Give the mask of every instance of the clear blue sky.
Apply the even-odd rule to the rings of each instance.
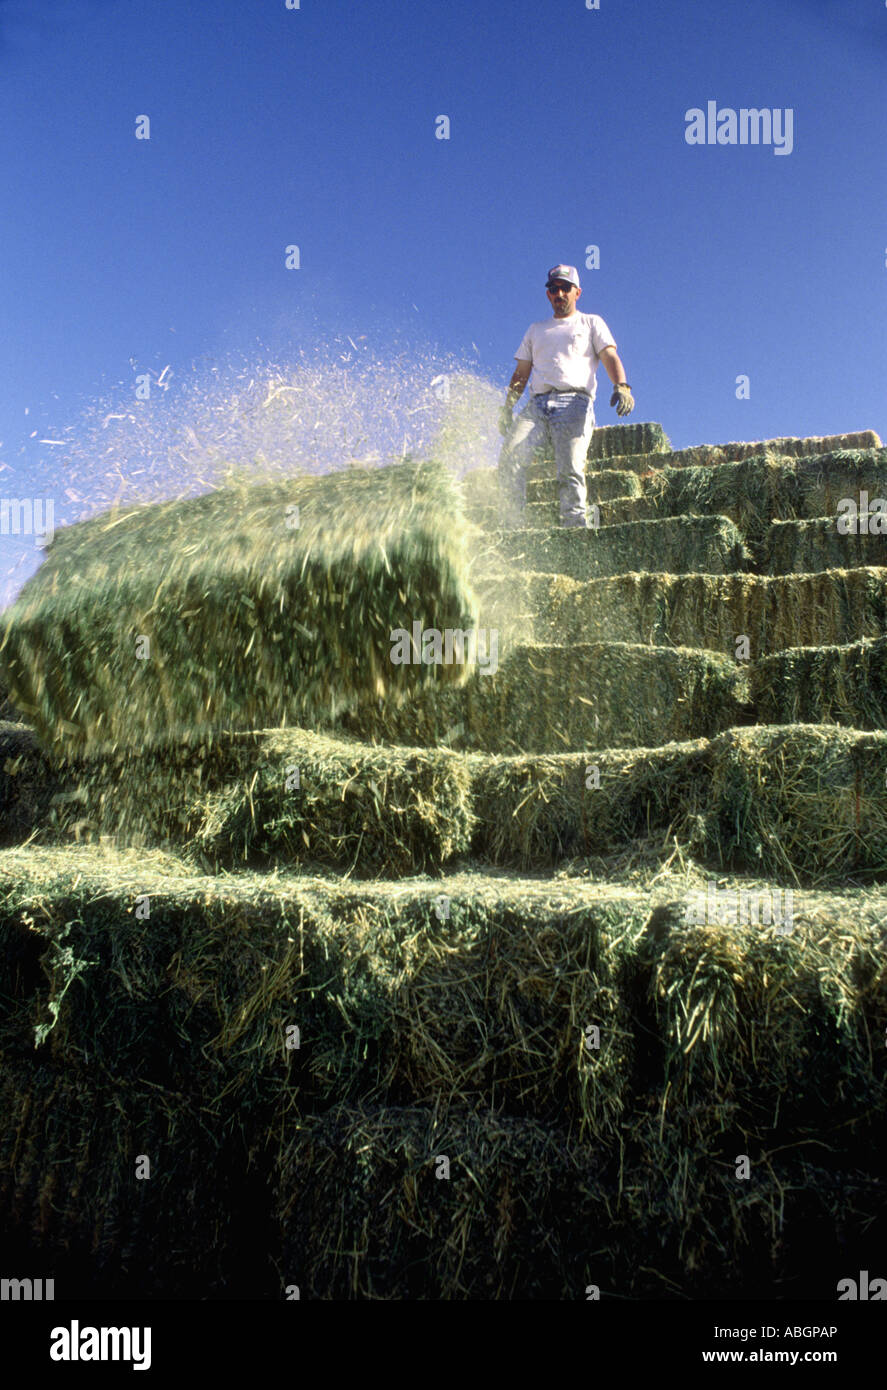
[[[97,507],[101,489],[88,476],[108,410],[154,412],[149,438],[167,452],[194,411],[221,421],[231,394],[208,388],[239,360],[244,379],[262,359],[295,366],[300,353],[338,363],[343,337],[352,339],[355,357],[414,383],[425,362],[461,361],[504,394],[515,350],[529,322],[551,316],[543,287],[546,269],[560,259],[579,265],[585,289],[578,308],[602,314],[613,332],[638,404],[633,419],[661,421],[674,445],[873,428],[887,438],[887,7],[878,0],[605,0],[593,11],[581,0],[305,0],[293,11],[281,0],[0,0],[0,131],[5,212],[1,232],[0,496],[54,496],[56,526]],[[685,112],[712,100],[721,108],[792,109],[793,150],[780,156],[772,145],[688,145]],[[0,606],[41,560],[32,538],[0,537]],[[161,375],[167,387],[136,403],[136,374]],[[602,367],[595,413],[600,424],[615,422]],[[284,268],[287,245],[300,247],[300,269]],[[600,269],[584,269],[589,244],[600,246]],[[434,138],[438,115],[450,117],[450,140]],[[150,140],[134,138],[138,116],[150,116]],[[736,400],[738,375],[750,376],[750,399]]]

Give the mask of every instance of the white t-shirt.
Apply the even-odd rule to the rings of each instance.
[[[605,321],[599,316],[574,310],[573,314],[563,319],[553,317],[530,325],[515,355],[518,361],[532,361],[533,367],[529,380],[530,395],[536,395],[550,389],[587,391],[593,402],[596,391],[596,373],[602,348],[616,345]]]

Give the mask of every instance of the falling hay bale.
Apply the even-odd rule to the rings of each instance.
[[[475,600],[468,583],[464,525],[451,475],[439,465],[406,462],[382,469],[353,469],[337,474],[231,485],[200,497],[107,514],[57,532],[44,564],[0,621],[0,650],[11,697],[47,745],[88,748],[132,747],[173,736],[197,736],[217,728],[250,728],[311,720],[316,713],[381,695],[399,699],[427,681],[458,683],[466,677],[465,665],[392,664],[391,629],[465,630],[474,626]]]

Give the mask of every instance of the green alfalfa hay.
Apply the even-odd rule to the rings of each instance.
[[[588,529],[557,527],[501,534],[498,545],[504,559],[516,568],[530,571],[562,574],[582,580],[640,571],[676,573],[726,573],[748,569],[752,559],[735,524],[721,516],[702,517],[675,517]]]
[[[467,849],[491,862],[535,868],[578,857],[623,851],[638,837],[656,836],[711,864],[768,872],[788,881],[834,882],[849,872],[877,881],[887,873],[887,834],[883,796],[887,735],[824,726],[764,726],[656,748],[607,749],[591,742],[579,756],[492,757],[439,751],[425,755],[414,749],[333,748],[336,773],[331,784],[312,770],[311,756],[322,747],[306,738],[297,754],[303,786],[319,782],[321,794],[311,793],[300,824],[285,779],[280,754],[268,760],[270,792],[260,792],[261,816],[255,814],[261,751],[232,767],[203,760],[192,748],[154,773],[134,758],[124,773],[97,760],[92,782],[73,777],[55,783],[56,814],[47,826],[23,824],[20,830],[44,841],[63,835],[178,847],[197,864],[243,865],[245,852],[256,860],[305,868],[325,861],[356,874],[402,873],[423,862],[430,870]],[[382,784],[404,790],[385,803],[376,794]],[[207,840],[202,849],[194,843],[199,831]]]
[[[881,440],[874,430],[822,437],[780,437],[762,441],[736,441],[717,445],[703,444],[672,452],[664,463],[670,467],[715,467],[723,463],[737,462],[766,454],[777,457],[802,459],[815,456],[851,451],[867,451],[881,448]]]
[[[230,1297],[254,1229],[255,1213],[246,1199],[246,1159],[222,1113],[207,1114],[196,1077],[188,1093],[64,1064],[52,1067],[6,1055],[0,1079],[0,1100],[5,1120],[0,1141],[0,1214],[6,1247],[19,1248],[51,1270],[60,1286],[88,1291],[92,1296],[205,1297],[213,1292]],[[138,1161],[146,1155],[151,1162],[150,1178],[136,1180]]]
[[[330,880],[275,879],[248,873],[223,881],[162,874],[110,854],[101,857],[80,852],[28,861],[24,873],[11,855],[4,860],[7,886],[2,905],[4,978],[22,958],[43,962],[50,983],[21,996],[4,1021],[4,1045],[17,1052],[33,1048],[36,1034],[43,1059],[131,1074],[158,1085],[199,1084],[209,1109],[236,1090],[243,1115],[276,1098],[292,1107],[297,1085],[299,1111],[322,1110],[338,1098],[405,1092],[429,1100],[458,1097],[463,1104],[503,1104],[513,1111],[561,1115],[601,1137],[616,1130],[629,1068],[631,1022],[620,1005],[614,972],[622,956],[608,952],[611,938],[630,939],[647,907],[643,895],[595,890],[579,885],[522,884],[467,875],[436,883],[379,885],[376,892]],[[593,1084],[585,1076],[585,1026],[592,1019],[604,1030]],[[300,1027],[301,1047],[288,1056],[284,1037],[289,1024]],[[150,918],[137,918],[135,906],[150,901]],[[45,868],[53,862],[60,872],[46,881]]]
[[[112,756],[74,760],[57,767],[66,789],[58,795],[51,830],[85,839],[110,836],[118,843],[178,846],[207,872],[248,863],[325,864],[366,876],[403,874],[436,868],[468,848],[473,828],[469,771],[464,763],[445,750],[421,749],[390,751],[334,739],[305,730],[272,730],[207,738],[201,744],[168,742],[142,751],[122,750]]]
[[[591,746],[647,746],[695,736],[710,735],[740,721],[747,702],[747,673],[728,656],[685,649],[665,649],[619,642],[567,646],[525,644],[512,650],[497,672],[477,672],[461,689],[423,692],[407,706],[368,705],[339,717],[338,727],[357,738],[395,744],[438,746],[500,754],[564,752]]]
[[[458,493],[448,470],[436,464],[405,462],[390,467],[246,484],[236,475],[230,485],[196,498],[114,512],[57,532],[44,564],[0,622],[0,649],[11,696],[47,746],[91,749],[136,746],[172,735],[199,737],[220,728],[247,728],[295,723],[346,703],[381,695],[400,699],[426,681],[460,682],[465,667],[392,664],[390,632],[396,627],[471,628],[475,614]]]
[[[0,721],[0,845],[13,844],[27,837],[36,827],[44,824],[51,811],[51,799],[57,788],[57,778],[51,764],[39,747],[32,731],[23,725]]]
[[[839,516],[772,522],[757,559],[756,568],[762,573],[777,575],[884,565],[887,558],[887,535],[864,531],[842,534],[837,530]]]
[[[642,486],[637,474],[631,471],[604,470],[596,471],[588,469],[586,473],[587,500],[588,504],[609,502],[618,498],[633,498],[642,496]],[[543,490],[547,487],[552,488],[550,496],[556,499],[556,484],[534,483],[528,482],[527,493],[528,501],[545,500],[546,494]]]
[[[816,885],[838,882],[849,873],[869,881],[883,881],[887,872],[887,805],[882,794],[887,767],[887,734],[845,730],[825,725],[737,727],[716,736],[659,748],[589,751],[581,760],[574,758],[508,758],[479,762],[475,785],[475,852],[502,864],[549,866],[560,859],[612,853],[637,836],[659,836],[663,846],[673,843],[708,865],[766,874],[781,882]]]
[[[772,521],[822,517],[837,507],[838,501],[863,486],[878,489],[887,481],[887,451],[840,451],[806,457],[782,457],[771,451],[726,464],[661,470],[644,478],[645,500],[656,504],[663,516],[686,513],[726,515],[735,522],[754,554],[761,553]],[[602,523],[631,519],[631,505],[616,503],[603,510]]]
[[[870,567],[783,576],[687,574],[629,574],[582,582],[564,576],[528,574],[519,577],[511,591],[518,594],[522,613],[531,623],[535,641],[569,643],[618,639],[664,646],[683,646],[735,654],[737,637],[747,636],[752,660],[789,647],[843,642],[849,639],[876,638],[887,629],[887,569]]]
[[[549,868],[562,861],[609,854],[640,838],[659,835],[664,842],[673,823],[690,822],[707,809],[707,787],[711,777],[710,740],[702,739],[657,748],[621,749],[593,749],[579,757],[575,755],[488,758],[477,764],[474,787],[474,806],[477,824],[473,845],[476,854],[489,862],[525,869]]]
[[[281,1260],[285,1267],[304,1271],[303,1282],[313,1297],[325,1299],[502,1299],[582,1296],[593,1274],[613,1266],[600,1247],[607,1239],[607,1195],[592,1146],[571,1147],[560,1132],[527,1118],[489,1113],[438,1112],[424,1107],[375,1108],[341,1106],[293,1131],[280,1173],[278,1219],[284,1242]],[[450,1160],[449,1182],[437,1180],[439,1154]],[[597,1232],[595,1257],[588,1248],[588,1229]],[[311,1201],[303,1198],[310,1174]]]
[[[713,862],[772,876],[782,881],[811,886],[842,880],[848,875],[863,881],[881,880],[887,872],[887,801],[883,795],[887,769],[887,733],[848,730],[828,725],[774,725],[730,730],[711,741],[712,771],[708,811],[689,828],[691,849]]]
[[[668,1072],[637,1073],[633,1047],[643,1044],[648,1069],[655,1057],[647,1036],[657,1015],[638,1007],[643,989],[638,902],[606,919],[583,916],[574,890],[515,884],[507,913],[472,922],[456,885],[441,921],[432,911],[431,889],[327,887],[320,914],[320,884],[284,893],[273,903],[274,885],[239,875],[237,883],[178,880],[177,903],[162,904],[162,884],[146,865],[69,877],[63,911],[77,906],[80,931],[96,928],[77,943],[79,956],[113,952],[86,1006],[63,1014],[57,1034],[58,1058],[95,1048],[99,1060],[113,1051],[114,1032],[121,1033],[117,1077],[139,1067],[144,1075],[145,1006],[160,1003],[170,1020],[151,1014],[152,1030],[175,1041],[176,1056],[152,1048],[152,1066],[217,1064],[199,1077],[201,1104],[213,1120],[212,1134],[223,1133],[220,1117],[237,1117],[235,1132],[255,1151],[257,1125],[263,1126],[256,1186],[280,1192],[283,1205],[277,1227],[301,1244],[312,1287],[319,1287],[313,1261],[328,1266],[333,1252],[364,1250],[392,1231],[383,1199],[392,1182],[406,1200],[397,1210],[413,1213],[410,1182],[392,1176],[396,1154],[408,1156],[416,1179],[444,1151],[453,1159],[454,1175],[475,1179],[452,1189],[462,1223],[469,1218],[478,1238],[470,1241],[466,1275],[491,1242],[511,1260],[517,1244],[509,1241],[510,1201],[497,1184],[496,1201],[466,1209],[517,1155],[517,1170],[543,1179],[542,1215],[557,1240],[577,1230],[577,1211],[563,1180],[551,1181],[551,1166],[531,1162],[517,1129],[554,1134],[549,1116],[563,1084],[542,1075],[537,1053],[541,1030],[557,1045],[563,1028],[569,1043],[563,1056],[567,1067],[575,1060],[574,1078],[606,1061],[607,1042],[619,1041],[618,1028],[628,1028],[612,1060],[617,1068],[604,1084],[611,1108],[594,1110],[590,1139],[603,1189],[594,1198],[602,1246],[628,1253],[617,1234],[633,1226],[648,1250],[678,1236],[681,1184],[675,1181],[696,1152],[672,1097],[688,1098],[682,1068],[696,1091],[692,1137],[697,1130],[711,1138],[723,1111],[721,1096],[711,1092],[706,1057],[716,1045],[723,1069],[748,1088],[736,1120],[746,1142],[796,1144],[811,1114],[797,1113],[774,1133],[774,1098],[754,1059],[783,1047],[785,1076],[804,1064],[802,1015],[830,1041],[853,1042],[840,1028],[841,1011],[866,1011],[853,1026],[859,1045],[848,1045],[835,1071],[823,1075],[823,1095],[807,1088],[817,1116],[834,1101],[854,1107],[859,1094],[877,1097],[871,1052],[863,1038],[884,1030],[884,953],[853,912],[842,942],[827,924],[799,939],[795,953],[762,932],[744,998],[730,1002],[718,977],[727,969],[739,974],[730,930],[684,933],[688,969],[710,964],[709,977],[697,976],[693,1005],[701,1001],[713,1028],[687,1033],[685,1012],[663,1016]],[[390,1140],[397,1131],[397,1099],[378,1111],[385,1132],[377,1143],[363,1118],[361,1144],[348,1144],[347,1126],[335,1125],[337,1164],[301,1141],[325,1130],[331,1097],[353,1107],[369,1097],[405,1094],[401,1082],[406,1067],[426,1083],[436,1113],[446,1112],[445,1098],[472,1107],[468,1123],[477,1143],[450,1127],[440,1141],[417,1146]],[[498,1156],[481,1140],[485,1112],[502,1104],[493,1080],[498,1056],[508,1050],[502,1027],[514,1042],[508,1063],[508,1117],[500,1127],[509,1138]],[[736,1220],[738,1198],[712,1210],[719,1243],[734,1257],[742,1255],[745,1223]],[[631,1153],[633,1133],[648,1095],[664,1107],[658,1142]],[[758,1038],[750,1061],[734,1022],[743,1006],[770,1027],[769,1041]],[[162,905],[154,922],[128,920],[121,908],[139,887]],[[32,859],[27,872],[36,891],[19,896],[19,910],[45,920],[49,904]],[[449,1207],[412,1223],[426,1234],[423,1249],[443,1243]],[[365,1240],[332,1239],[325,1219],[339,1205],[339,1217],[361,1222]],[[283,1056],[284,1027],[296,1010],[305,1023],[301,1053]],[[654,949],[652,982],[671,983],[670,971],[685,969],[676,942],[665,943],[669,963],[658,970]],[[839,1156],[850,1131],[832,1114],[832,1132],[817,1138]],[[583,1046],[587,1023],[603,1018],[602,1046],[598,1055]],[[525,979],[542,1011],[535,1019],[515,993]],[[90,1124],[93,1096],[77,1097],[76,1125]],[[312,1202],[294,1210],[295,1189],[311,1174]],[[558,1147],[575,1152],[569,1117],[558,1128]],[[216,1168],[205,1162],[192,1191],[218,1179]],[[535,893],[550,898],[528,923],[525,908]],[[477,1034],[481,1030],[487,1070],[479,1075]],[[704,1253],[696,1220],[690,1221],[696,1257]],[[514,1278],[533,1279],[523,1252]],[[174,1099],[180,1112],[192,1093],[186,1083]],[[358,1157],[363,1181],[352,1181],[351,1155]],[[686,1268],[680,1260],[664,1265],[675,1278]],[[452,1051],[463,1062],[453,1083]],[[590,974],[610,971],[589,991]],[[390,1271],[406,1266],[395,1258],[383,1262]],[[587,1153],[574,1161],[587,1177]],[[404,1019],[410,1024],[404,1064]]]
[[[880,730],[887,728],[887,638],[879,637],[874,641],[790,648],[753,664],[750,673],[751,689],[759,722],[775,724],[806,723],[826,724],[832,722],[850,728]]]
[[[747,1105],[784,1104],[783,1122],[818,1126],[823,1139],[858,1114],[859,1108],[876,1102],[885,1084],[871,1051],[872,1029],[877,1036],[887,1021],[887,968],[884,961],[885,928],[871,921],[860,922],[849,912],[843,922],[827,912],[807,918],[802,925],[783,920],[788,903],[784,890],[763,894],[763,912],[778,924],[775,931],[737,920],[737,897],[731,898],[730,911],[713,896],[699,895],[702,915],[712,906],[728,920],[703,926],[672,924],[656,962],[652,990],[666,1053],[665,1072],[671,1102],[681,1110],[708,1099],[713,1091]]]
[[[305,1286],[320,1298],[584,1298],[593,1284],[604,1298],[747,1296],[751,1290],[778,1297],[786,1279],[808,1297],[833,1297],[835,1280],[810,1258],[835,1244],[838,1230],[851,1231],[855,1247],[883,1204],[881,1172],[830,1170],[822,1164],[824,1145],[811,1138],[805,1152],[775,1153],[756,1144],[753,1182],[737,1182],[730,1143],[749,1145],[750,1135],[724,1136],[704,1149],[677,1148],[656,1132],[658,1115],[642,1130],[628,1126],[619,1154],[570,1140],[561,1130],[507,1115],[414,1107],[382,1108],[340,1106],[294,1130],[281,1170],[279,1223],[286,1236],[281,1263],[305,1270]],[[448,1182],[439,1181],[443,1157],[449,1161]]]
[[[601,524],[606,526],[634,521],[686,515],[723,515],[733,521],[748,539],[757,540],[773,515],[793,517],[801,514],[795,462],[764,454],[747,460],[713,467],[653,468],[639,476],[644,494],[634,497],[621,497],[604,503],[599,511]],[[538,491],[534,500],[551,503],[556,499],[555,484],[549,484],[545,492]]]
[[[591,460],[631,454],[650,454],[659,455],[670,452],[670,442],[661,424],[654,422],[639,422],[596,427],[592,435],[588,455]]]

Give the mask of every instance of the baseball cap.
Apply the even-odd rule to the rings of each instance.
[[[556,265],[549,271],[546,286],[548,288],[553,280],[563,280],[573,285],[578,288],[581,288],[577,270],[574,266],[566,265]]]

